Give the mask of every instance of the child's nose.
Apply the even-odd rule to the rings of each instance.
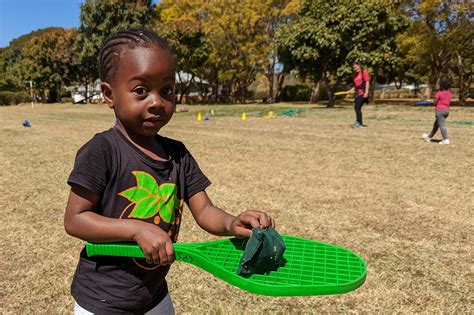
[[[161,97],[157,97],[155,98],[151,101],[151,102],[149,106],[151,108],[157,108],[161,107],[163,102],[162,101],[160,98]]]

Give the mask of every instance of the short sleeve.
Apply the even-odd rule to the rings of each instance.
[[[370,80],[370,76],[368,71],[366,70],[364,70],[363,73],[363,78],[365,82],[369,82]]]
[[[67,181],[70,186],[74,184],[81,186],[97,194],[102,194],[110,177],[110,167],[111,145],[104,137],[97,135],[95,136],[82,147],[81,147],[77,153],[73,169]]]
[[[207,187],[211,185],[210,181],[204,174],[199,167],[197,162],[188,150],[183,145],[183,149],[185,150],[183,159],[184,167],[184,178],[185,180],[184,199],[187,200],[200,191],[204,191]]]

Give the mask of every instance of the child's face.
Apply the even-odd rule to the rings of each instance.
[[[161,128],[168,123],[174,112],[175,67],[171,55],[167,52],[154,46],[149,48],[138,48],[121,52],[114,78],[111,84],[103,83],[105,98],[110,107],[114,109],[116,117],[128,131],[138,136],[155,136]]]

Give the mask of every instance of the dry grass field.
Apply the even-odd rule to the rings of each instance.
[[[356,291],[341,295],[308,297],[267,297],[246,293],[192,266],[179,262],[174,264],[167,278],[177,314],[346,313],[472,313],[474,296],[474,125],[451,123],[474,121],[474,107],[454,107],[447,122],[451,145],[445,146],[422,141],[421,134],[430,130],[434,117],[433,108],[389,105],[365,105],[364,116],[369,128],[351,129],[354,113],[350,104],[326,110],[322,105],[276,105],[190,106],[188,113],[177,113],[162,133],[185,143],[213,184],[208,191],[214,203],[232,213],[251,208],[266,210],[276,219],[278,232],[335,244],[352,250],[368,263],[368,273],[366,283]],[[0,201],[1,207],[0,314],[65,314],[73,312],[69,287],[82,242],[65,234],[63,226],[63,214],[69,190],[66,183],[77,149],[96,133],[110,127],[114,122],[113,112],[104,105],[53,104],[49,105],[0,107]],[[212,240],[217,238],[199,229],[189,212],[185,212],[179,242]],[[273,108],[276,113],[291,106],[307,109],[297,117],[261,118],[257,115]],[[197,112],[208,113],[212,108],[215,114],[207,121],[196,121]],[[32,128],[21,127],[24,119],[31,120]],[[243,110],[248,114],[246,122],[240,119]]]

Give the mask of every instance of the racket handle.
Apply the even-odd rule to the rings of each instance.
[[[131,257],[140,258],[145,258],[144,254],[140,247],[136,244],[124,243],[107,243],[103,244],[93,243],[86,242],[85,247],[86,245],[86,252],[88,256],[100,255],[111,256]]]

